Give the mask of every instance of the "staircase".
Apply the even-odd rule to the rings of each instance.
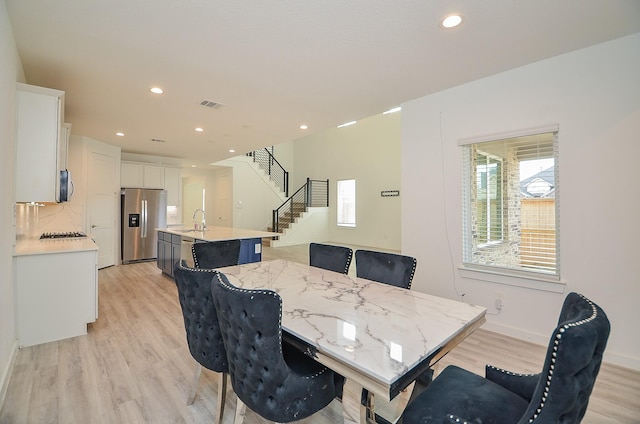
[[[284,234],[301,216],[311,208],[317,207],[328,208],[329,195],[328,190],[328,180],[312,180],[307,177],[307,182],[299,189],[277,209],[273,211],[272,226],[269,231],[276,232]],[[265,245],[271,246],[272,242],[266,240]]]

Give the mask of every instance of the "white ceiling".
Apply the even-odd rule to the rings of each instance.
[[[66,121],[73,125],[72,132],[119,146],[126,152],[183,158],[186,163],[205,164],[266,146],[282,143],[350,121],[378,114],[403,102],[529,63],[640,31],[640,0],[455,0],[90,0],[5,0],[27,82],[66,91]],[[465,19],[459,28],[445,31],[439,27],[440,18],[452,12],[461,12]],[[199,104],[204,99],[224,105],[212,110]],[[166,90],[164,95],[153,95],[147,90],[156,85]],[[310,126],[305,132],[297,127],[303,123]],[[193,128],[202,127],[205,131],[197,134]],[[114,135],[121,130],[126,137]]]

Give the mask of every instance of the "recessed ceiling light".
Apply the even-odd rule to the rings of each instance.
[[[303,124],[298,127],[303,130],[309,129],[307,128],[309,127],[305,124]]]
[[[197,166],[194,164],[190,166],[193,168],[194,168]]]
[[[158,87],[153,87],[149,89],[151,90],[150,91],[155,94],[163,94],[164,90]]]
[[[441,22],[441,26],[446,29],[452,28],[458,26],[462,21],[463,20],[462,15],[455,13],[456,14],[451,14],[444,17]]]
[[[338,128],[341,128],[349,126],[354,124],[358,121],[352,121],[345,123],[338,126]]]
[[[125,135],[123,132],[117,132],[116,135],[122,137]]]
[[[203,128],[199,127],[195,128],[195,131],[198,132],[202,132],[204,131]]]
[[[231,153],[235,153],[235,149],[229,149],[228,152]]]

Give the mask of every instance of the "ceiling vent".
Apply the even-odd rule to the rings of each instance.
[[[207,100],[205,99],[200,102],[200,105],[210,108],[217,108],[222,106],[222,104],[213,101]]]
[[[152,138],[151,141],[155,142],[162,143],[166,142],[166,140],[154,138]]]

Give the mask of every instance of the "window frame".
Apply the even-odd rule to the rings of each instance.
[[[346,179],[341,179],[336,181],[336,226],[343,228],[357,228],[357,205],[356,201],[357,195],[357,184],[355,178],[350,178]],[[341,196],[342,193],[341,188],[341,184],[347,182],[353,182],[353,195],[352,199],[353,217],[353,222],[345,222],[341,221],[342,215],[343,215],[342,210],[345,207],[343,198]]]
[[[524,287],[528,287],[550,291],[559,292],[563,291],[561,276],[560,246],[559,167],[558,140],[559,124],[549,125],[507,132],[491,134],[458,140],[458,145],[464,148],[464,161],[465,170],[463,174],[462,225],[462,265],[458,267],[462,276],[474,279]],[[555,249],[556,260],[554,272],[549,272],[521,267],[513,267],[474,263],[472,250],[473,246],[472,239],[474,231],[470,228],[473,222],[472,201],[470,175],[472,171],[467,165],[470,158],[469,145],[481,145],[482,143],[536,135],[553,132],[554,137],[553,144],[555,204],[554,203],[555,233],[556,240]],[[488,249],[503,242],[495,240],[484,244],[477,243],[476,249],[484,248]],[[508,193],[504,193],[504,208],[508,208]],[[503,218],[502,228],[511,224]],[[526,159],[519,159],[519,163]]]

